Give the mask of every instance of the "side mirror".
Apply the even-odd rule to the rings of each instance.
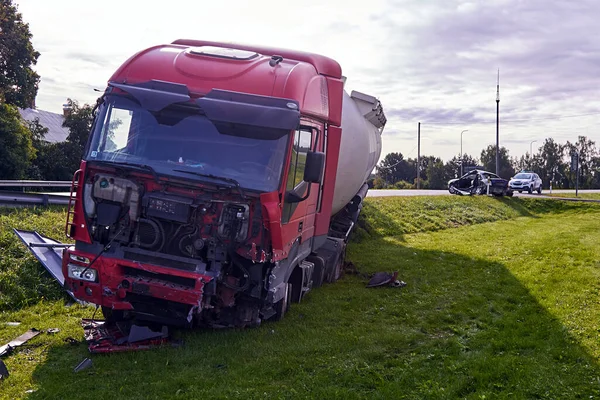
[[[307,196],[306,197],[302,197],[302,196],[297,194],[294,190],[290,190],[285,193],[285,197],[284,198],[285,202],[290,204],[295,203],[297,203],[303,201]]]
[[[306,162],[304,172],[303,181],[311,183],[322,183],[322,180],[325,163],[325,154],[322,152],[308,152],[306,156]]]

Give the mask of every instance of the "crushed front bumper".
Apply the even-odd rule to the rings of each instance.
[[[97,271],[97,278],[95,282],[72,278],[68,276],[68,265],[77,264],[70,258],[71,254],[92,260],[94,255],[79,252],[67,249],[63,258],[63,273],[65,277],[65,287],[69,289],[76,298],[113,310],[122,311],[135,311],[136,317],[169,324],[180,324],[191,323],[193,311],[202,309],[205,289],[205,285],[213,281],[213,277],[200,273],[159,266],[127,260],[101,256],[90,266]],[[78,266],[86,267],[84,263]]]

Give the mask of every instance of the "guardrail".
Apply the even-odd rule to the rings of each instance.
[[[29,180],[0,180],[0,187],[61,187],[71,187],[71,181],[51,181]]]
[[[27,192],[5,191],[0,191],[0,206],[15,206],[38,205],[46,206],[47,205],[68,205],[70,192],[65,192],[64,194],[52,193],[37,193]]]
[[[25,191],[25,188],[71,188],[71,181],[54,181],[32,180],[0,180],[0,188],[20,188],[23,190],[0,190],[0,206],[17,206],[40,205],[44,206],[49,205],[68,205],[70,191],[61,192],[57,189],[58,193],[46,193]]]

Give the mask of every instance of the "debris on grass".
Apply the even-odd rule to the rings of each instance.
[[[6,366],[2,360],[0,360],[0,380],[2,380],[6,378],[8,378],[9,374],[8,370]]]
[[[90,358],[86,358],[78,364],[74,369],[74,373],[75,371],[76,373],[89,368],[92,367],[93,363],[91,359]]]
[[[386,286],[391,286],[400,288],[408,285],[403,281],[397,279],[398,271],[394,271],[393,273],[383,272],[378,272],[373,275],[369,281],[366,287],[368,288]]]
[[[41,332],[35,328],[31,328],[30,330],[2,346],[0,346],[0,357],[10,353],[13,349],[22,345],[34,337],[40,334]]]

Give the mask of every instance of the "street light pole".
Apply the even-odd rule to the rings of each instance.
[[[419,121],[418,126],[418,144],[417,163],[417,170],[416,174],[417,174],[416,178],[417,182],[417,189],[420,189],[420,136],[421,128],[421,124]]]
[[[531,167],[531,161],[533,156],[532,153],[532,144],[535,142],[537,142],[537,140],[534,140],[530,142],[530,151],[529,156],[530,154],[530,160],[529,165],[530,163],[530,169]]]
[[[498,70],[497,90],[496,103],[497,107],[496,108],[496,171],[496,175],[499,175],[499,104],[500,100],[499,89],[499,68]]]
[[[464,130],[462,131],[461,132],[461,136],[460,134],[461,139],[460,144],[460,176],[464,175],[463,174],[463,163],[462,146],[462,137],[463,133],[468,131],[469,130]]]

